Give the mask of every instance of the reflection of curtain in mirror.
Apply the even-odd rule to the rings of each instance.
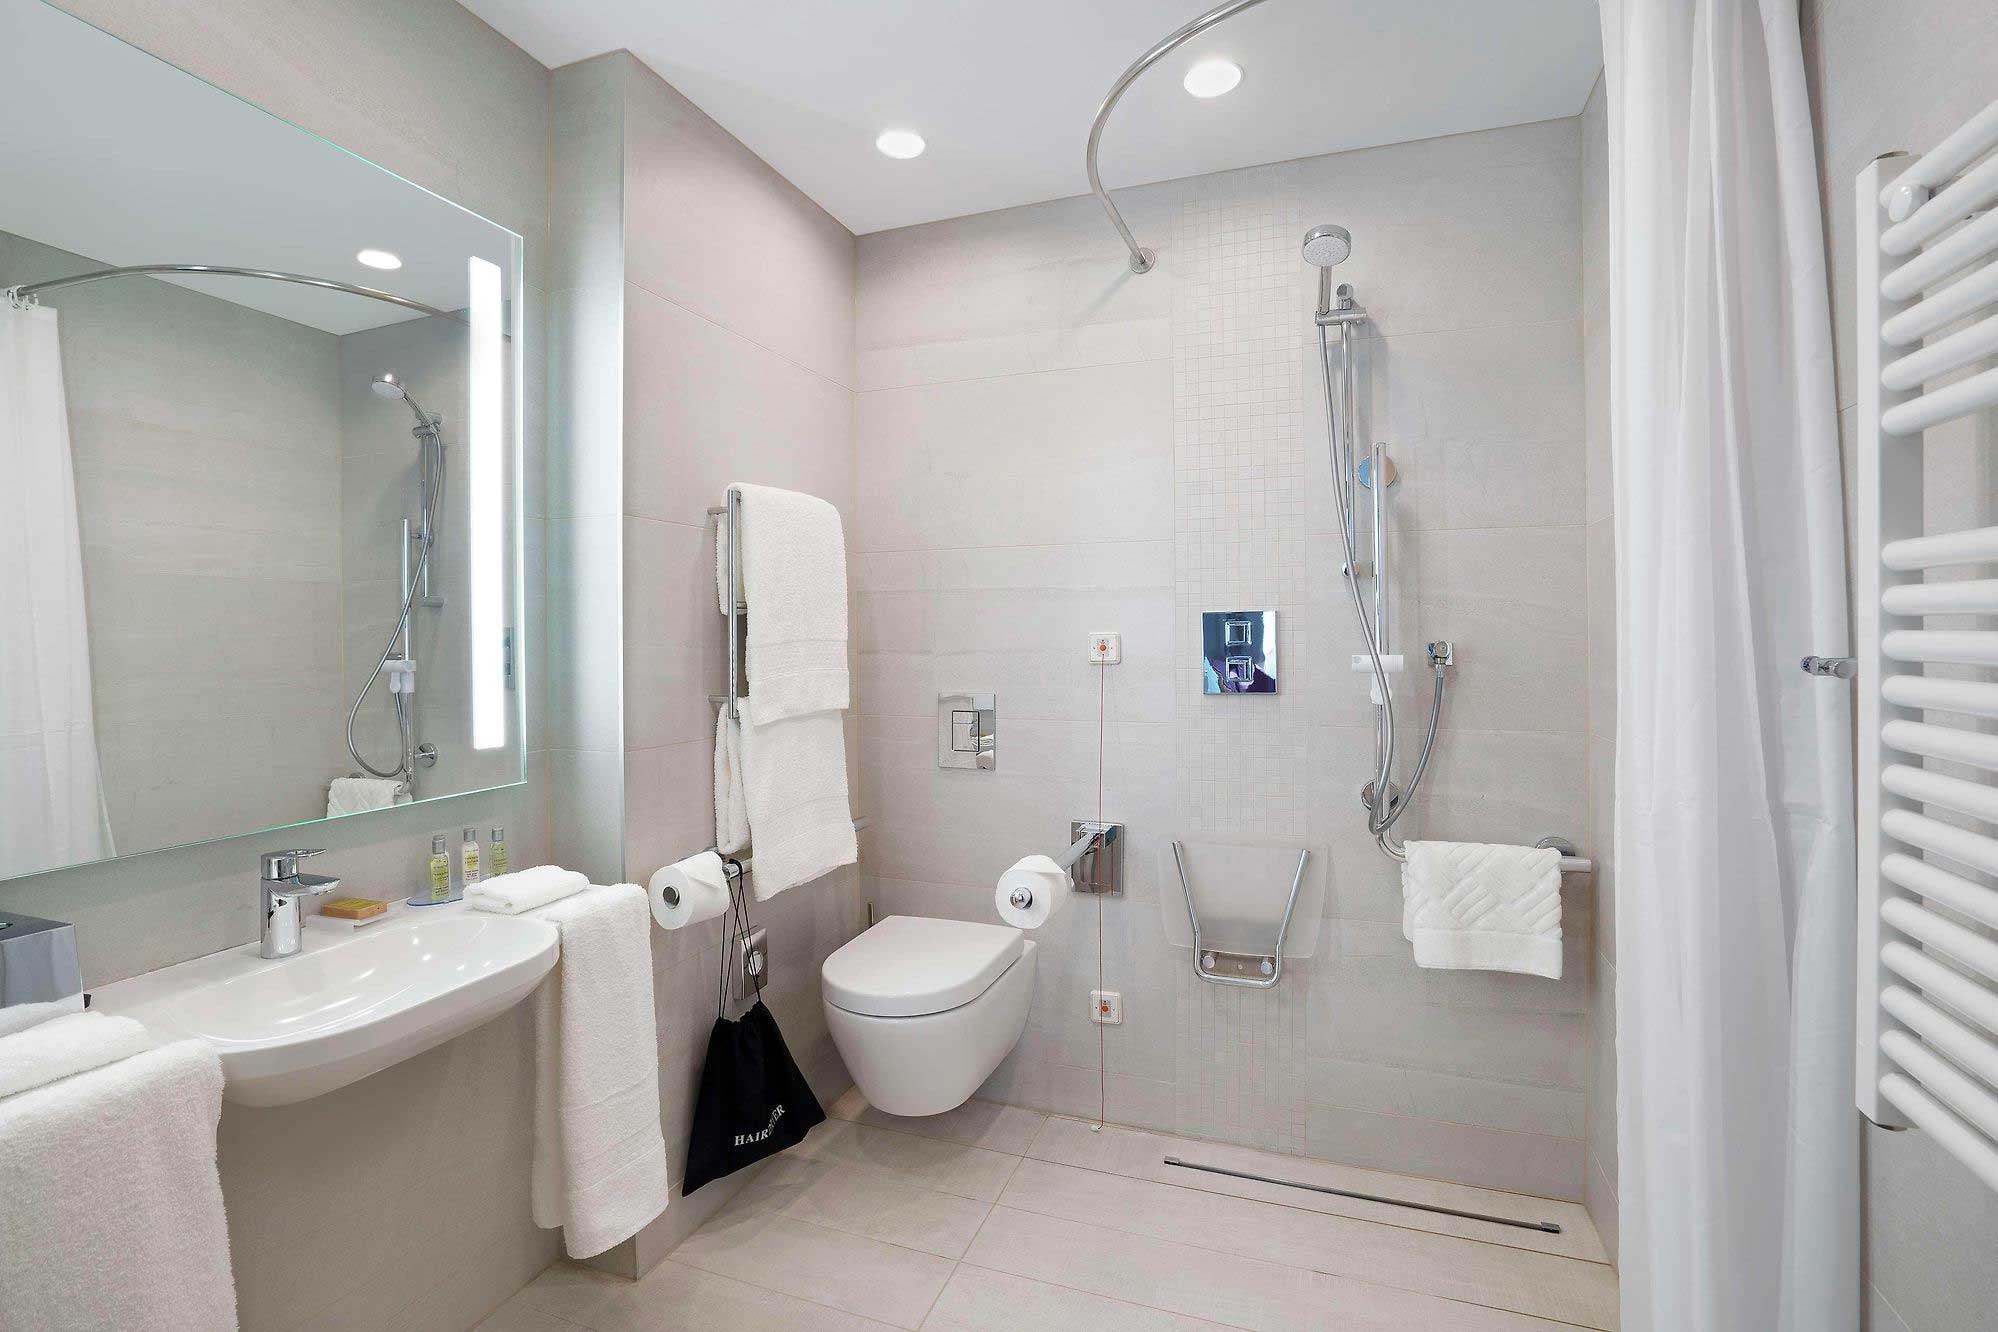
[[[94,722],[79,529],[56,311],[0,301],[0,878],[114,855],[103,793]]]

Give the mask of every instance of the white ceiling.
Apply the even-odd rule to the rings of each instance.
[[[1083,151],[1091,119],[1116,76],[1152,44],[1211,5],[1204,0],[786,0],[769,5],[720,0],[460,0],[472,11],[551,67],[624,47],[634,53],[857,234],[1086,192]],[[1150,70],[1122,100],[1105,135],[1100,165],[1107,186],[1137,184],[1323,153],[1574,115],[1580,111],[1601,66],[1597,0],[1269,0],[1203,34]],[[1192,62],[1220,54],[1246,70],[1236,91],[1208,102],[1188,96],[1179,81]],[[888,160],[872,147],[879,130],[911,128],[928,139],[928,152],[913,161]]]
[[[512,271],[512,233],[37,0],[0,0],[0,229],[109,265],[200,263],[294,272],[383,289],[448,310],[466,305],[467,257],[476,254]],[[302,286],[237,278],[176,278],[180,284],[337,335],[417,316],[391,304]],[[363,246],[386,248],[403,256],[405,267],[389,273],[360,266],[353,256]],[[60,275],[0,273],[0,286]]]

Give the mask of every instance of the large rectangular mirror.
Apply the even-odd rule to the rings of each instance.
[[[517,782],[523,778],[520,673],[521,238],[36,0],[0,0],[0,878]]]

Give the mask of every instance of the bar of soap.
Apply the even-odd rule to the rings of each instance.
[[[321,914],[341,919],[358,920],[365,919],[386,913],[389,904],[384,900],[355,897],[338,899],[327,903],[321,907]]]

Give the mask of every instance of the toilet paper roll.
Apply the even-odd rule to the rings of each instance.
[[[1034,929],[1045,923],[1067,900],[1070,890],[1069,876],[1051,858],[1044,855],[1030,855],[1017,862],[1002,875],[995,890],[995,901],[999,915],[1006,923],[1021,929]],[[1014,905],[1014,896],[1019,890],[1027,894],[1027,905]]]
[[[714,851],[706,851],[658,869],[651,877],[647,890],[653,917],[661,928],[672,930],[721,916],[730,908],[730,895],[727,876],[721,859]]]

